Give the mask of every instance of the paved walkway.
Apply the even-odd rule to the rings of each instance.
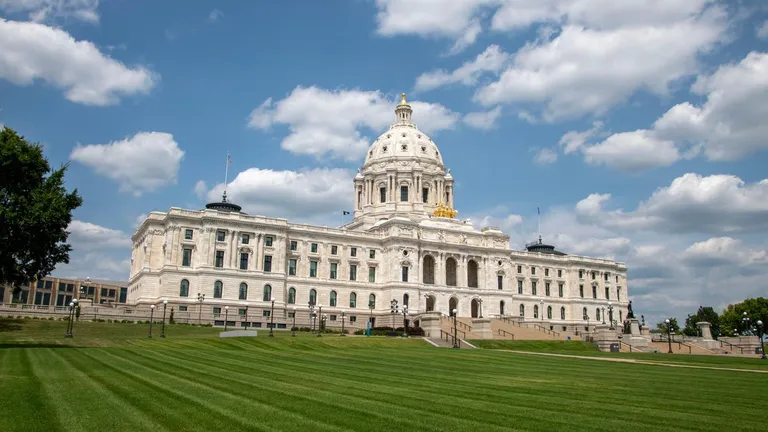
[[[546,353],[511,350],[497,350],[500,351],[509,352],[519,354],[537,355],[558,357],[573,358],[602,361],[629,363],[650,365],[699,369],[704,369],[726,371],[762,373],[768,373],[768,370],[748,369],[730,368],[710,366],[701,366],[678,363],[670,363],[658,361],[649,361],[636,359],[616,358],[589,356],[583,356],[567,354]]]

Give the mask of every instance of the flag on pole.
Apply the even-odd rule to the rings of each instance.
[[[538,206],[537,207],[537,214],[540,215],[540,210]]]
[[[348,215],[351,213],[348,211],[343,211],[342,214],[344,215]]]
[[[227,155],[227,163],[230,164],[231,164],[231,158],[229,152]]]

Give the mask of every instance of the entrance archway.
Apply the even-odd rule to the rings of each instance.
[[[452,316],[454,315],[453,311],[455,308],[458,312],[458,299],[455,297],[451,297],[449,301],[449,315]]]
[[[472,299],[471,304],[471,316],[472,318],[476,318],[480,317],[481,313],[480,312],[480,301],[477,300],[479,299]]]

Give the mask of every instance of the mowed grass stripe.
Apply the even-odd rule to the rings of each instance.
[[[51,400],[48,396],[42,383],[35,374],[31,358],[30,350],[14,348],[0,349],[0,370],[3,374],[0,381],[0,429],[4,432],[37,430],[55,432],[63,429],[55,416],[57,400]]]

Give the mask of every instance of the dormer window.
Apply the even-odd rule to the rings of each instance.
[[[407,145],[402,145],[401,148],[402,151],[406,151],[407,149]]]
[[[408,200],[408,186],[401,186],[400,191],[400,201],[403,202],[407,202]]]
[[[427,188],[423,188],[422,191],[422,199],[423,203],[428,203],[429,189]]]
[[[387,152],[387,148],[388,148],[387,146],[383,146],[382,150],[383,152]]]
[[[386,189],[385,187],[381,187],[380,190],[380,201],[381,203],[385,203],[386,201]]]
[[[426,146],[422,146],[421,148],[422,152],[426,152]]]

